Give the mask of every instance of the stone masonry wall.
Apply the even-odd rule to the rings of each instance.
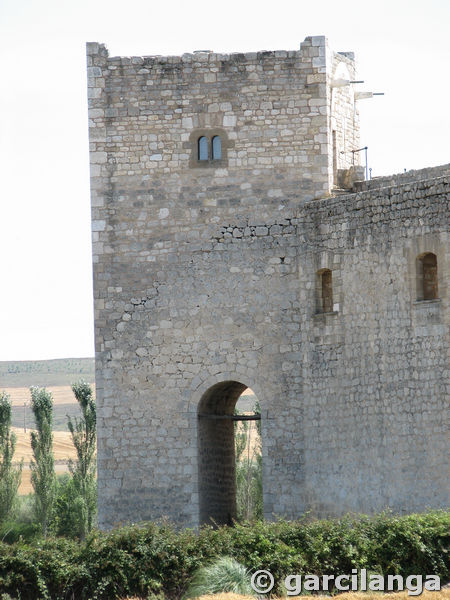
[[[328,87],[329,101],[328,109],[329,113],[329,131],[330,141],[328,161],[332,167],[334,162],[334,170],[346,170],[355,165],[360,165],[360,153],[353,154],[352,150],[360,149],[359,126],[359,114],[354,95],[354,85],[344,87]],[[354,81],[356,77],[355,62],[352,53],[330,53],[331,80],[337,80],[341,79]],[[337,184],[337,174],[332,172],[330,176],[330,187]],[[335,142],[332,141],[335,134]]]
[[[198,496],[213,471],[204,468],[205,451],[199,456],[199,406],[229,403],[224,390],[254,389],[262,407],[264,514],[298,517],[307,509],[321,516],[387,508],[402,512],[447,505],[445,372],[448,347],[448,177],[319,200],[329,192],[332,181],[330,60],[325,38],[307,38],[299,51],[237,55],[202,54],[179,57],[109,58],[103,45],[88,44],[98,426],[99,518],[101,526],[168,516],[181,525],[197,526],[206,500]],[[439,301],[416,302],[415,258],[427,250],[438,258]],[[198,131],[212,131],[222,134],[227,151],[220,165],[193,162]],[[317,315],[316,279],[320,268],[332,269],[334,312]]]
[[[403,173],[393,175],[377,177],[366,181],[358,181],[353,184],[352,192],[363,191],[375,189],[383,187],[389,187],[405,183],[410,183],[433,178],[439,177],[450,174],[450,164],[433,167],[407,171]]]

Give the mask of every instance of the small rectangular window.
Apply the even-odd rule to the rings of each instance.
[[[212,156],[213,160],[220,160],[222,157],[222,144],[220,136],[214,136],[212,140]]]
[[[203,136],[199,138],[198,143],[198,160],[207,160],[209,159],[208,146],[209,146],[207,136]]]
[[[325,270],[322,274],[322,308],[323,312],[333,312],[333,305],[332,282],[332,274],[330,270]]]

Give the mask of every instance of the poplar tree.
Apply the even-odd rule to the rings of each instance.
[[[75,491],[77,496],[74,508],[77,513],[80,539],[84,539],[93,526],[96,512],[97,493],[96,480],[96,407],[91,387],[88,383],[81,381],[72,385],[72,389],[81,409],[82,419],[68,419],[68,426],[77,455],[77,462],[69,461],[69,468],[72,474]]]
[[[56,480],[54,464],[52,424],[53,412],[53,395],[44,388],[31,387],[31,405],[36,425],[36,431],[31,431],[31,445],[34,459],[30,462],[31,480],[35,492],[34,501],[34,508],[36,517],[42,528],[42,535],[46,538],[53,509],[56,493]]]
[[[0,523],[4,522],[12,512],[17,496],[18,489],[20,484],[23,464],[23,458],[18,467],[14,467],[13,463],[13,459],[16,443],[16,437],[15,433],[11,431],[11,423],[12,409],[9,395],[5,392],[0,392]]]

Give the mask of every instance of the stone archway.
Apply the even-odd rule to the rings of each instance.
[[[236,402],[248,386],[238,381],[231,380],[217,383],[209,388],[201,397],[198,407],[198,471],[200,524],[213,523],[218,525],[227,524],[232,524],[237,515],[236,504],[236,490],[234,424],[236,420],[261,418],[258,416],[234,417]]]

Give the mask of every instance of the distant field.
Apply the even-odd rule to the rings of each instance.
[[[29,463],[24,463],[21,482],[18,493],[20,496],[24,496],[34,492],[31,481],[31,472],[29,468]],[[55,472],[57,476],[65,473],[69,473],[69,470],[67,462],[63,462],[65,463],[55,464]]]
[[[47,390],[51,392],[53,397],[54,406],[71,404],[76,402],[76,400],[70,385],[58,386],[49,384],[45,386]],[[30,389],[29,387],[3,387],[2,390],[6,391],[9,395],[13,406],[19,406],[23,407],[24,402],[30,402],[31,398]]]
[[[69,386],[75,382],[82,379],[91,383],[95,381],[95,358],[68,358],[66,359],[61,359],[38,361],[0,361],[0,390],[5,388],[39,386],[43,387],[60,386]]]
[[[70,386],[46,386],[46,389],[52,393],[54,402],[53,417],[53,429],[56,431],[67,431],[67,415],[72,418],[80,416],[80,409]],[[21,387],[11,388],[3,388],[10,396],[12,404],[12,425],[23,430],[24,425],[34,427],[34,418],[30,406],[30,401],[31,397],[29,388]],[[95,384],[91,385],[95,394]]]
[[[54,405],[53,412],[53,431],[68,431],[67,421],[69,416],[73,421],[75,417],[80,417],[81,415],[78,403],[73,402],[69,404],[60,404]],[[19,428],[23,431],[24,427],[34,427],[34,417],[29,404],[24,407],[23,404],[19,406],[13,406],[12,411],[12,423],[13,427]]]
[[[253,392],[250,388],[247,388],[240,397],[236,405],[236,409],[243,413],[253,413],[254,409],[255,403],[257,399]]]
[[[33,491],[30,480],[30,472],[29,465],[32,455],[30,440],[30,431],[28,428],[26,433],[21,429],[13,427],[14,432],[16,433],[17,439],[16,451],[14,457],[14,461],[18,462],[24,457],[24,465],[22,475],[22,481],[19,490],[19,494],[23,495],[28,494]],[[68,459],[76,459],[76,452],[71,440],[70,432],[54,431],[54,444],[55,468],[57,475],[68,471]]]
[[[12,424],[23,431],[24,425],[28,427],[34,425],[33,415],[30,406],[30,386],[44,387],[52,392],[54,403],[53,425],[55,431],[67,431],[67,414],[72,418],[80,415],[78,405],[71,389],[71,385],[76,382],[82,380],[86,381],[94,387],[95,375],[95,358],[69,358],[40,361],[0,361],[0,391],[6,391],[10,396],[13,405],[12,416]]]

